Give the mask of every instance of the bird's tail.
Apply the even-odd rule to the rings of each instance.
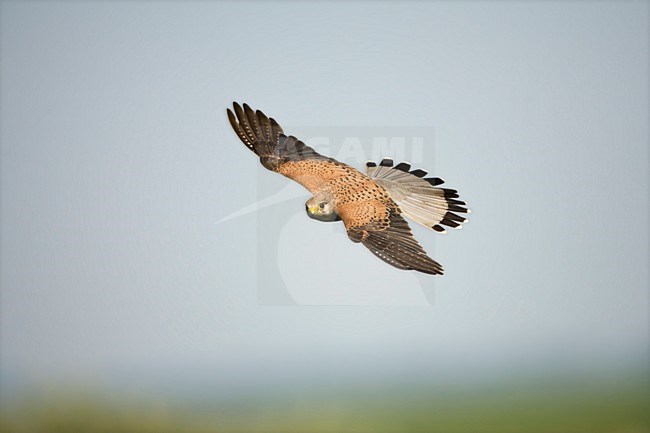
[[[469,220],[456,213],[466,214],[471,213],[464,201],[460,201],[456,190],[437,187],[445,182],[440,178],[426,178],[427,172],[421,169],[411,170],[410,164],[403,162],[394,166],[392,159],[384,158],[379,164],[369,161],[366,165],[366,174],[386,189],[393,200],[398,204],[404,215],[415,221],[440,233],[446,233],[445,226],[459,229]]]

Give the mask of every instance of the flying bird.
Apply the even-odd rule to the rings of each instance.
[[[420,169],[411,170],[410,165],[404,161],[394,166],[393,159],[385,158],[377,164],[367,161],[365,174],[346,164],[320,154],[295,137],[285,135],[279,124],[258,110],[254,111],[246,104],[233,103],[233,111],[227,110],[228,119],[240,140],[259,157],[261,164],[269,170],[277,172],[299,183],[314,195],[305,204],[307,214],[310,218],[324,222],[343,221],[349,239],[366,247],[376,256],[396,268],[417,271],[429,274],[443,274],[443,267],[429,256],[414,237],[404,216],[439,233],[446,233],[445,227],[460,228],[468,219],[459,215],[471,212],[460,199],[456,190],[438,187],[445,182],[438,177],[424,177],[428,174]]]

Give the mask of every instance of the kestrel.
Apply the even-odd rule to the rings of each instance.
[[[428,174],[420,169],[412,170],[409,164],[404,162],[394,165],[391,159],[385,158],[378,164],[367,161],[365,174],[346,164],[320,154],[293,136],[286,136],[277,122],[260,111],[254,111],[246,104],[233,103],[234,112],[227,109],[229,121],[242,142],[259,157],[262,165],[269,170],[277,172],[299,183],[314,195],[306,203],[306,211],[309,217],[324,222],[343,221],[349,238],[356,243],[361,243],[382,260],[399,269],[413,270],[429,274],[443,274],[442,266],[429,257],[414,237],[404,216],[439,233],[446,233],[444,226],[460,229],[467,219],[456,214],[470,213],[465,202],[460,201],[456,190],[437,187],[444,182],[439,178],[424,177]]]

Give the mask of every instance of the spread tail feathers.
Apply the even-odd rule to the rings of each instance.
[[[393,200],[398,204],[404,215],[415,221],[440,233],[446,233],[445,226],[460,229],[467,219],[456,214],[471,213],[465,202],[458,200],[459,196],[456,190],[437,187],[445,182],[439,178],[424,178],[428,173],[420,169],[412,170],[410,164],[404,162],[394,165],[392,159],[384,158],[379,164],[369,161],[366,165],[366,174],[386,189]]]

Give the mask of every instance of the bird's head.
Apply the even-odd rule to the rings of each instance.
[[[333,209],[334,206],[333,201],[331,196],[324,194],[319,194],[306,201],[306,212],[310,218],[325,222],[339,221],[340,219],[339,215]]]

